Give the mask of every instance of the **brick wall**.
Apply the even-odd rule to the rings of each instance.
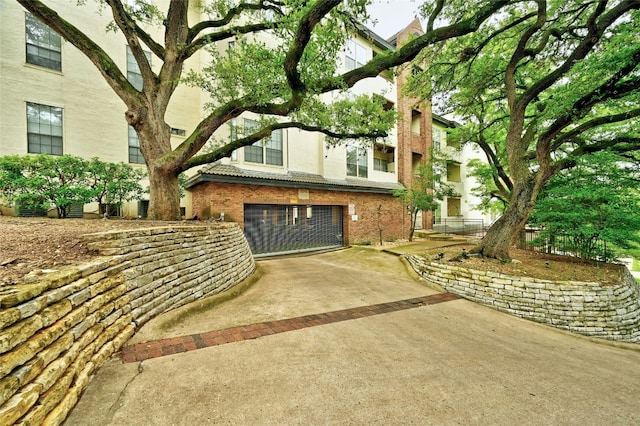
[[[43,276],[37,281],[29,280],[26,284],[0,287],[0,424],[60,425],[74,406],[94,373],[103,362],[121,348],[140,326],[157,315],[201,298],[227,290],[251,275],[255,269],[255,264],[244,235],[235,223],[207,226],[173,226],[87,235],[91,247],[106,256],[95,262]]]
[[[441,286],[447,291],[473,301],[507,313],[580,334],[619,341],[640,343],[640,289],[628,269],[624,268],[623,284],[614,286],[604,286],[596,282],[573,282],[569,281],[555,282],[527,277],[514,277],[498,273],[473,270],[457,266],[441,264],[416,256],[407,256],[407,259],[414,269],[426,279]]]
[[[236,222],[242,225],[244,221],[244,204],[313,205],[334,205],[343,207],[344,214],[343,218],[344,226],[345,244],[356,244],[366,242],[379,243],[379,227],[382,228],[383,241],[387,241],[408,238],[409,228],[409,218],[399,200],[391,195],[368,193],[319,190],[301,190],[294,188],[240,184],[206,182],[191,188],[193,213],[203,220],[211,217],[218,218],[222,211],[225,215],[225,220]],[[349,205],[353,205],[357,219],[355,222],[349,212]],[[381,214],[377,215],[380,207]]]

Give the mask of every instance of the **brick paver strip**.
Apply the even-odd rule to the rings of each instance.
[[[128,363],[214,346],[245,340],[255,339],[261,337],[311,327],[403,310],[455,300],[460,298],[452,293],[439,293],[439,294],[341,310],[280,320],[276,320],[196,334],[139,343],[123,347],[119,355],[123,362]]]

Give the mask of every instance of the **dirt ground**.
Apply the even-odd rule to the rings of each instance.
[[[57,269],[64,266],[85,263],[98,254],[88,249],[86,242],[82,239],[82,235],[113,230],[152,227],[167,223],[141,220],[99,219],[65,219],[39,218],[23,218],[0,216],[0,285],[20,283],[23,276],[33,271]]]
[[[0,216],[0,285],[19,284],[24,276],[33,271],[57,269],[65,266],[84,263],[95,257],[96,253],[88,249],[86,242],[82,239],[82,235],[120,229],[143,228],[161,225],[167,223],[141,220],[97,219],[75,219],[23,218]],[[521,275],[554,280],[595,281],[612,284],[620,282],[620,266],[608,264],[587,264],[578,260],[566,257],[545,255],[532,252],[513,249],[510,254],[517,261],[507,264],[496,260],[475,258],[463,259],[459,265],[474,269],[489,270],[514,275]],[[463,247],[467,250],[471,250],[472,245],[462,246],[461,245],[424,252],[424,256],[434,260],[442,254],[441,262],[447,262],[461,253]]]
[[[586,262],[577,258],[539,253],[527,250],[511,249],[510,254],[513,260],[509,263],[505,263],[498,260],[471,256],[459,259],[464,251],[469,252],[474,245],[460,245],[427,251],[421,254],[426,258],[442,263],[454,264],[471,269],[490,271],[517,276],[525,276],[556,281],[569,281],[598,282],[603,284],[614,285],[620,283],[622,278],[622,265],[599,262]]]

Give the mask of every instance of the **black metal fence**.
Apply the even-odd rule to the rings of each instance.
[[[534,228],[527,228],[523,234],[518,245],[519,248],[534,251],[551,254],[568,255],[584,259],[593,260],[610,261],[616,258],[612,248],[605,240],[561,234],[556,234],[548,236],[544,236],[540,229]]]
[[[434,218],[433,230],[446,234],[467,235],[483,236],[485,232],[484,220],[480,219],[450,218]]]

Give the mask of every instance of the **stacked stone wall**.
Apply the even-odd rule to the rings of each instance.
[[[97,368],[122,347],[140,326],[157,315],[201,298],[227,290],[251,275],[255,269],[255,263],[245,238],[237,224],[226,223],[209,226],[173,226],[93,234],[86,236],[91,248],[99,251],[102,257],[97,261],[54,273],[28,277],[26,284],[0,287],[0,424],[38,425],[43,424],[62,424]]]
[[[622,283],[618,285],[604,285],[594,282],[553,281],[524,277],[515,277],[489,271],[479,271],[458,266],[433,262],[419,256],[407,256],[407,260],[420,275],[429,281],[438,284],[446,290],[462,297],[507,313],[584,335],[619,341],[640,343],[640,288],[628,270],[624,268]]]

